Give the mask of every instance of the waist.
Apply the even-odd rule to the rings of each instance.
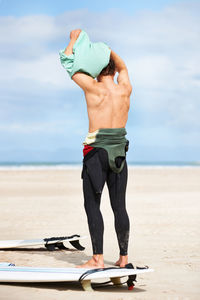
[[[125,128],[101,128],[93,132],[88,132],[88,133],[83,144],[83,145],[98,144],[106,143],[108,146],[108,144],[119,143],[126,141],[126,139],[125,137],[127,133]]]

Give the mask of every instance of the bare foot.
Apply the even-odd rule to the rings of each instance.
[[[93,255],[93,257],[84,264],[76,266],[76,268],[104,268],[104,266],[103,255],[101,254],[99,255]]]
[[[119,259],[115,264],[115,266],[125,267],[126,264],[128,264],[128,255],[122,256],[121,254]]]

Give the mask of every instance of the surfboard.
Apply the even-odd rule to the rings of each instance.
[[[18,267],[12,264],[8,263],[2,263],[0,266],[0,282],[22,282],[26,283],[35,282],[56,282],[79,281],[85,291],[92,291],[91,281],[93,280],[105,278],[110,278],[110,282],[112,282],[115,286],[122,285],[120,278],[128,276],[127,284],[129,289],[132,289],[134,286],[134,281],[136,281],[136,276],[142,274],[155,271],[146,267],[144,268],[133,268],[133,264],[128,264],[125,268],[115,267],[98,269],[76,268],[51,268],[23,267]]]
[[[20,240],[0,240],[0,250],[7,249],[22,247],[27,247],[32,246],[43,245],[48,249],[46,250],[53,251],[57,249],[55,248],[62,249],[69,249],[62,243],[67,242],[69,242],[72,246],[78,250],[83,250],[85,249],[79,242],[80,239],[84,239],[88,237],[75,234],[74,235],[61,237],[53,237],[41,239]]]

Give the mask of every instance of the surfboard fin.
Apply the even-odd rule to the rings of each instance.
[[[65,247],[63,243],[59,242],[58,243],[54,243],[50,244],[46,243],[45,246],[47,249],[47,250],[51,251],[55,251],[57,249],[55,248],[68,250],[70,248]]]
[[[60,241],[65,240],[72,244],[71,245],[78,250],[82,250],[81,251],[85,249],[86,248],[81,245],[80,244],[78,239],[73,241],[69,241],[68,240],[76,237],[78,238],[81,236],[76,234],[71,236],[65,237],[57,237],[45,238],[44,241],[46,242],[45,247],[50,251],[54,251],[56,248],[64,250],[70,250]],[[54,243],[48,243],[53,241],[58,241]]]
[[[82,246],[79,242],[79,240],[74,240],[76,241],[69,241],[72,246],[78,250],[82,250],[81,251],[85,249],[86,248]]]
[[[62,242],[58,242],[60,243],[56,243],[56,247],[59,249],[64,250],[69,250],[69,248],[65,246]]]
[[[122,285],[120,277],[111,277],[110,279],[112,283],[116,286],[122,286]]]
[[[82,288],[83,286],[84,291],[90,291],[88,292],[94,291],[91,285],[91,280],[84,280],[81,282]]]

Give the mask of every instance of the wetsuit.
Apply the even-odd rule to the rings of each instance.
[[[103,219],[100,210],[100,204],[101,196],[105,182],[107,183],[111,204],[115,219],[115,227],[120,251],[120,255],[127,255],[129,235],[129,220],[126,208],[125,199],[127,180],[127,173],[126,152],[128,149],[128,140],[125,139],[126,132],[125,128],[110,128],[108,129],[100,129],[92,133],[89,133],[85,140],[83,152],[84,154],[82,175],[83,183],[84,203],[85,211],[86,211],[93,250],[93,254],[103,254],[103,234],[104,228]]]

